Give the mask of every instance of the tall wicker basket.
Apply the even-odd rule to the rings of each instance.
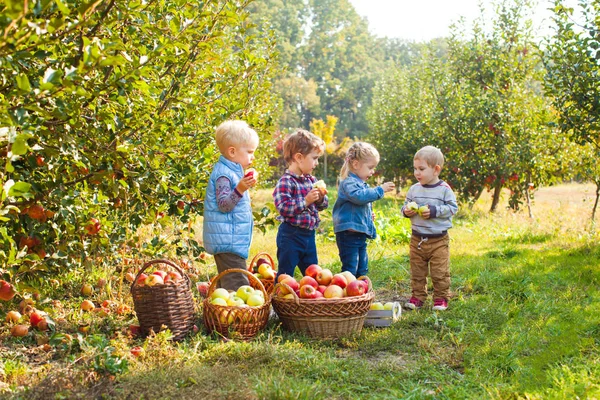
[[[193,329],[195,318],[194,302],[191,290],[191,282],[187,274],[174,263],[168,260],[156,259],[145,263],[138,273],[131,287],[131,293],[133,298],[134,306],[140,325],[142,335],[147,336],[151,330],[157,332],[167,327],[173,335],[173,340],[177,341],[183,339],[187,333]],[[137,280],[142,273],[155,264],[167,265],[178,271],[183,279],[176,283],[171,281],[165,284],[152,286],[141,286],[137,284]]]
[[[288,291],[293,294],[293,299],[288,299],[277,296],[272,297],[273,307],[283,325],[284,329],[294,332],[303,332],[311,337],[332,339],[341,337],[353,333],[361,333],[366,316],[374,299],[374,293],[371,289],[363,295],[359,296],[330,299],[323,298],[315,299],[300,299],[291,288],[287,287]],[[280,283],[275,288],[279,285],[288,286]]]
[[[250,263],[248,267],[248,272],[253,273],[257,272],[254,268],[258,266],[256,264],[259,258],[264,257],[268,258],[272,267],[275,268],[275,265],[272,257],[268,253],[264,252],[260,252],[254,256]],[[269,295],[273,293],[274,286],[275,280],[273,279],[267,279],[261,278],[260,281],[263,285],[266,291]]]
[[[264,287],[259,279],[249,272],[241,269],[230,269],[222,272],[212,281],[207,293],[207,297],[203,302],[203,313],[204,325],[209,333],[216,332],[223,337],[228,338],[239,338],[243,340],[250,340],[261,330],[266,326],[269,316],[271,303],[271,299]],[[224,276],[230,273],[241,273],[247,274],[252,287],[262,292],[266,302],[260,306],[222,306],[211,304],[211,295],[217,287],[219,280]]]

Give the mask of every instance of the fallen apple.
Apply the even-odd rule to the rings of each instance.
[[[95,306],[93,302],[89,300],[85,300],[81,303],[80,308],[81,310],[86,312],[95,309]]]
[[[5,321],[7,322],[16,323],[21,319],[22,315],[17,311],[9,311],[6,316]]]
[[[36,312],[31,313],[29,317],[29,321],[31,326],[33,327],[37,327],[38,323],[43,320],[44,320],[44,318],[39,312],[35,311]]]
[[[93,292],[93,287],[89,284],[83,284],[81,290],[81,294],[87,297],[91,296]]]
[[[26,336],[29,332],[29,327],[26,325],[16,325],[12,327],[10,332],[13,337],[22,337]]]
[[[135,357],[140,357],[144,355],[145,351],[142,346],[135,346],[130,349],[130,353]]]
[[[6,281],[2,280],[0,280],[0,300],[9,301],[15,296],[16,292],[14,286],[10,283]]]

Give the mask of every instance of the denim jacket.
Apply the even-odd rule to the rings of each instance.
[[[376,237],[376,230],[372,216],[372,202],[382,198],[384,195],[384,191],[382,187],[369,188],[369,185],[352,172],[348,177],[339,183],[338,196],[333,209],[333,220],[335,233],[348,230],[365,233],[367,237],[372,239]]]

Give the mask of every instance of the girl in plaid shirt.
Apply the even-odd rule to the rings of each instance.
[[[288,168],[278,182],[273,193],[274,203],[280,214],[277,218],[281,222],[277,236],[278,275],[285,274],[293,276],[297,265],[303,276],[308,265],[318,264],[315,237],[315,231],[319,224],[320,220],[318,213],[328,207],[328,199],[324,191],[312,187],[317,180],[311,173],[318,164],[318,159],[323,153],[325,146],[324,142],[314,134],[305,130],[298,130],[289,136],[284,143],[283,154]]]

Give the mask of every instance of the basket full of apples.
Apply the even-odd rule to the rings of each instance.
[[[329,269],[324,269],[314,263],[306,269],[305,274],[299,281],[292,277],[283,274],[279,276],[272,298],[273,307],[282,323],[284,329],[291,331],[301,331],[312,337],[321,338],[336,338],[361,331],[366,317],[374,298],[374,294],[370,280],[365,275],[358,278],[348,271],[337,274],[333,274]]]
[[[264,287],[268,295],[272,294],[274,287],[276,272],[274,269],[274,262],[272,257],[268,253],[264,252],[260,252],[254,256],[250,263],[248,267],[248,271],[258,278]]]
[[[190,279],[176,264],[168,260],[156,259],[145,263],[138,273],[130,288],[134,304],[134,309],[138,318],[142,335],[146,336],[152,331],[157,332],[166,327],[172,332],[174,341],[180,340],[193,329],[195,316],[194,301],[192,296]],[[152,266],[154,271],[146,274]]]
[[[248,271],[239,269],[230,269],[222,272],[212,280],[206,296],[203,302],[203,316],[204,324],[209,333],[215,332],[226,338],[240,338],[244,340],[250,340],[261,330],[265,327],[268,321],[270,311],[271,299],[269,295],[259,279]],[[230,273],[241,273],[248,276],[251,285],[242,285],[234,293],[222,288],[217,287],[221,278]]]

